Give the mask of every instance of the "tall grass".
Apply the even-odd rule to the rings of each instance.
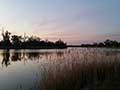
[[[42,75],[39,86],[38,85],[38,90],[81,90],[83,89],[88,90],[91,88],[98,87],[107,81],[112,80],[115,75],[120,75],[120,53],[116,52],[118,51],[108,50],[109,51],[102,49],[104,50],[98,49],[69,49],[69,50],[62,52],[61,53],[56,51],[56,54],[54,54],[47,56],[43,63],[41,63],[40,70],[42,71]]]

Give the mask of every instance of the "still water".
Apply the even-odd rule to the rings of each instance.
[[[85,86],[87,82],[87,84],[98,80],[99,81],[108,78],[110,79],[111,77],[111,73],[117,73],[120,68],[120,49],[105,49],[96,48],[92,49],[82,48],[69,48],[67,49],[42,50],[11,50],[7,51],[3,50],[0,50],[0,90],[38,90],[36,89],[42,90],[44,89],[40,89],[47,86],[43,85],[44,84],[46,84],[49,88],[48,84],[50,83],[47,80],[47,78],[50,82],[50,78],[54,79],[54,80],[59,82],[60,81],[55,79],[58,78],[62,78],[63,73],[64,75],[64,77],[71,73],[72,73],[73,77],[76,73],[78,75],[75,71],[79,70],[81,74],[82,72],[82,78],[81,83],[82,81],[82,86],[81,89],[84,86],[82,80],[84,79],[85,83]],[[86,79],[86,75],[87,73],[88,77]],[[45,83],[45,79],[47,82],[48,83]],[[92,71],[92,75],[91,73]],[[90,72],[90,76],[89,74]]]

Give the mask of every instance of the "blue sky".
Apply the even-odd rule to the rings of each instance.
[[[36,35],[44,39],[55,40],[59,39],[60,38],[69,43],[70,44],[74,44],[87,43],[97,41],[102,41],[108,38],[113,39],[120,40],[120,0],[0,0],[0,27],[4,27],[4,28],[9,30],[10,31],[14,34],[18,34],[23,35],[23,33],[27,33],[29,35]]]

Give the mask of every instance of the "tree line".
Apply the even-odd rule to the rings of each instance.
[[[120,48],[120,42],[119,42],[115,40],[112,40],[108,39],[102,42],[96,43],[98,42],[96,42],[92,44],[81,44],[81,47],[106,47],[110,48],[108,47],[113,48]]]
[[[55,42],[50,41],[46,40],[42,40],[42,39],[36,36],[31,36],[29,37],[25,35],[24,36],[16,35],[12,35],[11,32],[7,31],[4,32],[3,30],[2,35],[3,38],[0,42],[0,49],[50,49],[59,48],[57,49],[61,48],[59,49],[64,48],[68,47],[67,46],[67,44],[60,39]]]

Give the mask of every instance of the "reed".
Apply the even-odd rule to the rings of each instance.
[[[95,48],[93,49],[83,49],[85,50],[79,49],[70,49],[62,53],[62,55],[54,54],[44,61],[46,63],[42,63],[41,67],[40,68],[42,72],[42,76],[43,76],[40,81],[40,83],[38,87],[38,90],[83,90],[96,89],[105,83],[105,82],[113,80],[113,79],[115,75],[119,76],[120,74],[120,62],[119,57],[120,59],[120,54],[115,52],[112,52],[112,50],[108,52],[105,50],[95,49]],[[98,88],[100,89],[102,88]]]

